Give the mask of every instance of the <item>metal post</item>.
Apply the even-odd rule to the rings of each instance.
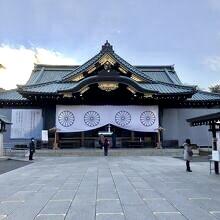
[[[214,123],[213,125],[212,123],[211,128],[213,139],[213,150],[215,150],[216,152],[217,148],[217,143],[216,132],[216,128]],[[219,163],[216,161],[214,161],[214,166],[215,174],[219,174]]]
[[[3,132],[0,132],[0,157],[3,156],[4,156],[3,147]]]
[[[85,147],[85,133],[83,132],[81,132],[81,147]]]
[[[131,131],[131,141],[134,141],[135,139],[134,135],[134,131]]]

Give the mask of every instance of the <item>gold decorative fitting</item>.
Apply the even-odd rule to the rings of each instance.
[[[138,82],[142,82],[143,80],[139,77],[133,74],[132,73],[131,79],[132,79]]]
[[[84,93],[89,90],[89,87],[84,87],[84,88],[80,90],[80,94],[82,95]]]
[[[100,89],[105,91],[108,92],[115,90],[118,88],[118,83],[112,82],[102,82],[98,84],[98,88],[100,88]]]
[[[131,93],[135,94],[136,92],[134,88],[128,87],[127,88]]]
[[[70,92],[65,92],[64,94],[63,92],[63,97],[66,98],[71,98],[72,97],[72,93]]]
[[[73,81],[79,81],[84,78],[83,74],[79,74],[79,75],[73,77],[72,80]]]
[[[93,67],[88,70],[88,74],[92,73],[96,68],[94,65]]]
[[[112,65],[114,65],[116,63],[115,59],[110,56],[111,55],[106,54],[100,58],[99,62],[102,66],[103,65],[108,62],[109,63]]]
[[[127,74],[127,71],[125,70],[121,67],[118,68],[122,73]]]
[[[147,98],[152,98],[153,94],[149,93],[144,93],[144,97]]]

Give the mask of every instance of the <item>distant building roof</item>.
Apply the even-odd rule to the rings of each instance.
[[[217,123],[220,119],[220,112],[216,112],[218,113],[209,114],[196,117],[188,119],[187,118],[187,122],[189,122],[191,126],[195,126],[208,125]]]
[[[25,98],[19,93],[14,89],[12,90],[6,90],[2,92],[0,92],[0,101],[24,101],[28,99]]]

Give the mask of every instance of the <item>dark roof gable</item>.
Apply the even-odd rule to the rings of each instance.
[[[63,77],[63,81],[67,81],[77,74],[82,73],[89,70],[91,68],[103,57],[106,55],[110,56],[112,58],[121,66],[125,69],[129,71],[137,76],[142,78],[148,81],[152,81],[151,77],[148,76],[144,74],[144,73],[134,66],[133,66],[126,61],[114,52],[112,45],[107,41],[106,42],[102,47],[101,51],[100,52],[85,63],[77,68],[67,75]]]

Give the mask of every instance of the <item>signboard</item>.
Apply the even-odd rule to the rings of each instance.
[[[220,151],[214,151],[213,149],[212,154],[212,160],[216,161],[220,161]]]
[[[78,132],[90,130],[94,129],[110,124],[126,129],[134,131],[151,132],[155,132],[155,129],[157,129],[159,124],[158,115],[158,106],[113,106],[109,105],[101,106],[90,106],[84,105],[72,106],[56,105],[56,126],[60,132]]]
[[[40,109],[13,109],[12,112],[12,119],[11,134],[11,138],[24,139],[29,139],[33,137],[35,138],[39,138],[42,128],[42,110]]]
[[[42,141],[44,142],[48,142],[48,130],[42,130]]]

